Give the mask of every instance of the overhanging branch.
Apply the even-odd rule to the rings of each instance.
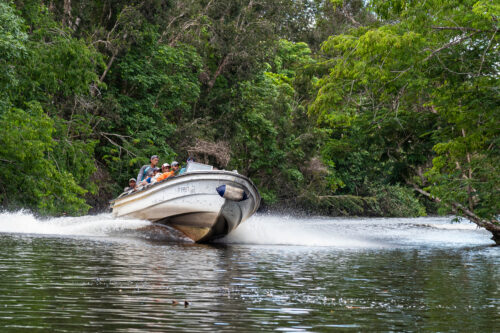
[[[495,219],[487,220],[482,218],[478,216],[472,211],[467,208],[461,204],[456,202],[452,202],[447,204],[452,210],[455,214],[464,216],[477,225],[487,230],[493,234],[493,239],[497,245],[500,245],[500,222]],[[443,201],[439,198],[434,196],[428,192],[420,188],[415,184],[408,181],[406,183],[411,184],[415,191],[437,202],[441,203]]]

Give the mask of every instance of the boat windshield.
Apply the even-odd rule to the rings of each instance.
[[[199,171],[209,171],[213,170],[213,166],[195,162],[190,162],[187,164],[186,171],[186,172]]]

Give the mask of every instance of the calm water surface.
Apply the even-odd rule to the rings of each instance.
[[[431,331],[500,332],[500,248],[494,247],[488,233],[469,223],[451,224],[447,218],[389,219],[349,219],[299,218],[271,215],[258,215],[247,221],[232,235],[218,244],[198,245],[153,240],[149,233],[142,231],[149,222],[112,219],[107,215],[39,220],[26,213],[0,213],[0,325],[2,332],[29,331],[71,332],[80,331],[118,332],[213,331],[297,331],[321,332],[340,331]]]

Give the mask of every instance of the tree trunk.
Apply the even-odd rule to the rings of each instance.
[[[216,80],[223,72],[225,68],[228,64],[230,62],[229,58],[231,57],[231,54],[227,54],[219,65],[214,75],[208,84],[209,90],[210,91],[213,87],[216,81]]]
[[[497,244],[495,245],[500,245],[500,223],[497,219],[487,220],[482,218],[478,216],[473,212],[461,204],[456,202],[451,202],[450,206],[453,212],[458,215],[462,215],[477,225],[487,230],[492,233],[493,237],[491,239]],[[418,192],[431,199],[437,202],[441,202],[441,199],[433,196],[429,193],[421,189],[414,184],[410,183],[414,188]]]
[[[64,0],[64,14],[63,18],[62,25],[70,28],[72,27],[71,20],[71,0]]]
[[[114,52],[113,51],[112,56],[108,62],[107,66],[106,66],[105,70],[98,81],[103,82],[104,79],[111,67],[114,61],[116,56],[116,52]]]

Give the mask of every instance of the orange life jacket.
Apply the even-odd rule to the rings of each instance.
[[[163,180],[174,175],[175,174],[174,171],[169,171],[171,172],[166,172],[161,174],[161,175],[157,177],[157,180],[158,182]]]

